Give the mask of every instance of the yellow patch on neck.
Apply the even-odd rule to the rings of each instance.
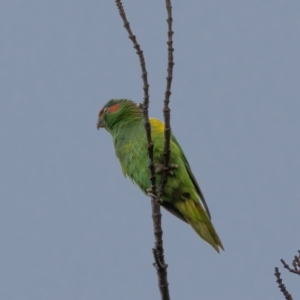
[[[163,133],[165,128],[164,123],[159,120],[155,118],[149,118],[149,119],[151,126],[152,130],[157,132],[159,133]]]

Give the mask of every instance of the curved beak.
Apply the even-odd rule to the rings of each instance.
[[[98,131],[100,128],[104,128],[104,123],[103,118],[102,120],[99,116],[97,123],[97,126],[96,124]]]

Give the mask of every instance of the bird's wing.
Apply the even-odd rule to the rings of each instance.
[[[202,192],[197,182],[195,177],[192,172],[191,168],[187,159],[181,147],[177,141],[174,135],[172,133],[171,140],[172,142],[177,145],[178,148],[180,149],[181,157],[185,164],[186,169],[193,183],[200,198],[200,200],[205,209],[211,219],[211,216],[209,210]]]
[[[206,211],[210,219],[211,217],[208,206],[207,205],[205,199],[199,186],[192,172],[188,161],[181,147],[177,141],[174,135],[172,133],[171,138],[171,142],[173,143],[179,148],[181,157],[184,162],[185,166],[190,178],[191,179],[198,194],[200,198],[200,201],[202,205]],[[163,136],[164,128],[164,123],[159,120],[154,118],[150,118],[150,120],[152,131],[153,139],[155,136],[159,136],[159,137]]]

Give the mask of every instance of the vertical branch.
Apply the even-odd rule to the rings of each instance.
[[[163,112],[164,114],[165,129],[164,136],[165,134],[164,153],[164,166],[161,180],[159,190],[159,196],[161,196],[163,192],[164,188],[166,184],[169,171],[170,147],[171,128],[170,123],[170,110],[169,106],[171,91],[171,87],[173,76],[173,65],[174,67],[173,52],[174,50],[172,37],[174,33],[172,29],[172,20],[173,22],[172,13],[172,9],[171,0],[165,0],[168,17],[167,19],[168,27],[168,39],[167,43],[168,47],[168,64],[167,68],[166,87]]]
[[[151,137],[151,128],[148,115],[149,99],[149,92],[148,94],[149,87],[146,66],[144,56],[139,44],[138,44],[135,36],[132,32],[123,7],[121,0],[115,0],[120,15],[124,23],[124,26],[127,31],[137,53],[140,61],[140,65],[142,70],[142,74],[144,95],[143,108],[144,124],[147,140],[147,145],[149,160],[149,164],[151,187],[151,195],[152,215],[155,240],[155,245],[153,249],[152,248],[155,261],[154,265],[156,269],[158,278],[158,283],[162,300],[170,300],[167,276],[167,265],[165,264],[164,257],[162,234],[160,205],[158,201],[159,197],[157,195],[156,182],[155,169],[153,159],[153,145]]]
[[[151,187],[152,187],[152,194],[156,196],[156,179],[154,166],[153,159],[153,145],[151,137],[151,130],[148,113],[149,101],[149,87],[147,75],[146,65],[143,53],[140,46],[137,42],[136,37],[132,32],[131,27],[130,29],[130,24],[127,19],[121,0],[115,0],[120,15],[124,23],[124,26],[127,31],[129,35],[129,39],[131,40],[133,44],[140,61],[141,70],[142,70],[143,87],[144,95],[143,106],[144,124],[146,132],[148,146],[149,163]]]
[[[174,66],[173,57],[173,43],[172,38],[173,34],[172,27],[172,11],[171,0],[166,0],[166,7],[168,16],[167,20],[168,26],[168,39],[167,43],[168,47],[168,59],[166,91],[165,92],[164,107],[163,111],[164,115],[165,127],[164,136],[165,140],[164,145],[164,165],[160,185],[158,191],[157,199],[159,199],[163,193],[164,188],[166,184],[169,170],[170,146],[171,129],[170,124],[170,110],[169,106],[171,91],[171,86],[173,75],[173,64]],[[155,265],[158,274],[160,273],[164,275],[166,279],[167,279],[167,264],[165,263],[164,254],[163,241],[162,236],[163,232],[158,230],[157,233],[155,247],[153,250],[153,254],[155,258]],[[163,299],[170,299],[169,292],[164,295],[162,294]],[[166,285],[168,283],[166,280]]]

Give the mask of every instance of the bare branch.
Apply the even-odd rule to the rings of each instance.
[[[147,139],[147,145],[149,160],[149,164],[151,187],[151,194],[152,215],[154,231],[155,241],[155,245],[153,249],[153,253],[155,261],[154,265],[156,269],[158,278],[159,287],[161,295],[161,300],[170,300],[168,285],[167,274],[167,265],[164,260],[164,253],[162,235],[163,233],[161,225],[161,214],[160,209],[159,198],[157,195],[156,182],[155,169],[153,159],[153,145],[151,137],[151,130],[148,113],[149,99],[149,92],[148,94],[149,86],[147,76],[146,66],[144,56],[139,44],[138,44],[135,36],[132,32],[123,7],[121,0],[115,0],[116,4],[125,27],[129,35],[129,37],[132,41],[137,54],[138,54],[142,71],[143,86],[144,94],[144,99],[142,108],[144,117],[144,123]]]
[[[294,260],[292,262],[293,268],[292,268],[282,259],[280,260],[284,268],[288,270],[290,272],[294,274],[300,275],[300,250],[298,250],[298,255],[294,256]],[[275,275],[277,279],[278,286],[281,291],[284,295],[287,300],[292,300],[292,297],[288,292],[285,286],[282,281],[282,280],[280,276],[281,275],[277,267],[275,269]]]
[[[172,27],[172,11],[171,0],[166,0],[166,7],[168,15],[167,21],[168,25],[168,39],[167,43],[168,47],[168,61],[166,90],[165,94],[164,105],[164,110],[163,108],[165,126],[164,137],[165,140],[164,145],[164,164],[161,181],[159,187],[157,199],[160,199],[161,195],[163,194],[164,188],[167,182],[167,178],[169,173],[170,144],[171,131],[170,122],[170,113],[169,104],[171,92],[171,86],[173,75],[173,64],[174,66],[173,57],[173,43],[172,38],[173,34]],[[155,265],[158,275],[162,273],[165,278],[165,282],[164,284],[168,284],[167,279],[167,274],[166,272],[167,266],[164,259],[164,252],[162,236],[162,230],[160,233],[159,228],[155,231],[156,237],[156,241],[155,246],[153,250],[153,254],[155,259]],[[166,285],[160,287],[161,291],[165,291],[165,294],[161,294],[163,299],[170,299],[168,288]],[[158,224],[160,221],[161,217],[158,217],[155,223]]]
[[[294,256],[294,260],[292,262],[293,268],[292,268],[282,259],[281,258],[281,263],[282,263],[284,268],[285,268],[290,271],[289,272],[300,275],[300,252],[298,249],[298,256]]]
[[[131,40],[133,44],[140,61],[140,64],[142,72],[142,76],[144,87],[143,85],[144,95],[144,99],[142,108],[144,116],[145,123],[144,124],[146,132],[147,140],[148,144],[149,166],[151,176],[150,178],[152,190],[152,194],[156,196],[156,179],[153,160],[153,144],[151,138],[151,130],[148,113],[149,99],[149,86],[148,82],[146,66],[144,56],[140,46],[137,42],[136,37],[131,31],[130,24],[127,19],[121,0],[117,0],[115,1],[119,11],[119,13],[124,23],[124,26],[127,31],[129,35],[129,39]]]
[[[170,120],[170,110],[169,106],[171,91],[171,87],[173,76],[173,68],[174,64],[173,57],[173,52],[174,50],[172,37],[174,33],[172,29],[172,9],[171,0],[166,0],[166,7],[168,16],[167,20],[168,26],[168,39],[167,43],[168,47],[168,62],[166,82],[166,87],[163,112],[164,114],[165,129],[164,136],[165,134],[164,153],[164,166],[161,180],[159,190],[159,196],[161,196],[167,181],[167,179],[169,172],[170,144],[171,131]]]
[[[278,284],[278,286],[281,291],[285,297],[286,300],[293,300],[292,296],[289,294],[285,286],[282,281],[281,277],[280,277],[281,275],[278,268],[276,266],[275,271],[274,275],[275,275],[277,279],[276,281]]]

